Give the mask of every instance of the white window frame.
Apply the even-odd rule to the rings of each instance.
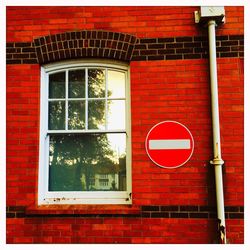
[[[131,132],[130,97],[130,80],[129,65],[120,62],[105,60],[77,60],[71,61],[47,64],[41,67],[40,106],[40,133],[39,156],[39,167],[38,190],[38,205],[53,204],[132,204],[132,188],[131,165]],[[82,191],[52,192],[48,191],[49,171],[49,145],[48,122],[48,102],[49,104],[48,93],[49,73],[54,73],[67,70],[85,68],[102,68],[115,70],[125,72],[125,87],[126,91],[125,100],[125,130],[87,130],[83,132],[83,130],[63,131],[66,133],[92,133],[125,132],[126,136],[126,177],[127,191]],[[52,131],[55,133],[64,132],[59,130],[60,131]]]

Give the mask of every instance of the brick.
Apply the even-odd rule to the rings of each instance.
[[[158,206],[143,206],[142,209],[142,211],[159,211],[160,209],[160,207]]]
[[[190,54],[193,53],[193,48],[187,48],[183,49],[176,49],[176,52],[177,54],[188,53]]]
[[[151,218],[170,218],[170,214],[166,212],[162,212],[158,213],[157,212],[153,212],[149,215],[151,215]]]
[[[180,206],[180,211],[193,211],[191,212],[195,211],[198,211],[198,206]]]
[[[160,54],[175,54],[176,51],[173,49],[159,49],[158,52]]]
[[[194,39],[191,37],[178,37],[180,38],[176,38],[176,42],[190,42]]]
[[[6,62],[8,64],[21,64],[22,62],[22,60],[12,59],[14,60],[11,59],[7,59]]]
[[[149,55],[148,58],[148,60],[164,60],[164,56],[162,55],[155,55],[157,56],[153,55]]]
[[[166,46],[166,48],[183,48],[183,43],[167,43]]]
[[[166,60],[176,60],[184,58],[182,56],[182,55],[167,55],[165,56]]]
[[[201,43],[197,42],[193,42],[195,43],[184,43],[184,48],[192,48],[197,47],[195,48],[199,47],[197,48],[201,47]]]
[[[220,55],[220,57],[238,57],[238,53],[236,52],[221,52]]]
[[[158,42],[161,43],[170,43],[175,41],[175,39],[173,38],[158,38]]]
[[[234,218],[240,219],[244,219],[244,214],[242,213],[229,213],[229,218],[232,219],[236,219]]]
[[[163,48],[166,46],[163,44],[159,43],[157,44],[148,44],[148,49],[158,49]]]
[[[209,216],[209,214],[207,213],[189,213],[189,217],[192,218],[208,218]]]
[[[132,56],[132,60],[135,61],[145,61],[147,57],[145,56]]]
[[[185,54],[184,57],[184,59],[197,59],[201,58],[201,54]]]
[[[239,44],[238,41],[222,41],[221,44],[221,46],[234,46]]]
[[[229,40],[229,36],[228,35],[225,35],[221,36],[216,36],[217,41],[218,40],[225,41]]]
[[[229,35],[229,40],[244,40],[244,35]]]

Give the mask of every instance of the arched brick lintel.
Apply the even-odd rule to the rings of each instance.
[[[124,61],[130,61],[132,56],[133,51],[137,38],[134,36],[127,34],[115,32],[98,30],[92,30],[90,31],[82,31],[68,32],[64,33],[45,36],[35,39],[34,38],[34,43],[39,64],[43,64],[67,59],[92,58],[101,58],[114,59]]]

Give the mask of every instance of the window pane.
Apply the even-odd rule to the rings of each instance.
[[[65,98],[65,72],[59,72],[61,73],[57,73],[49,75],[49,98]]]
[[[49,157],[49,191],[126,191],[126,134],[79,134],[77,135],[56,135],[50,136]]]
[[[109,70],[108,73],[108,97],[117,98],[125,98],[125,74],[121,72],[113,71]]]
[[[88,129],[105,129],[105,100],[92,100],[88,102]]]
[[[84,129],[85,127],[85,101],[69,101],[68,104],[68,129]]]
[[[96,98],[105,97],[105,71],[100,69],[89,69],[88,72],[88,97],[92,98]]]
[[[108,103],[108,120],[107,125],[108,129],[125,129],[125,101],[123,100],[109,100]]]
[[[58,130],[65,129],[65,101],[50,101],[49,104],[49,129],[52,130]]]
[[[72,71],[69,71],[69,92],[68,94],[69,98],[84,98],[85,96],[85,70],[76,70]]]

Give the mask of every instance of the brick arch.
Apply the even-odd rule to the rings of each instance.
[[[115,32],[98,30],[93,30],[89,31],[83,31],[69,32],[45,36],[35,39],[34,38],[34,43],[38,61],[41,64],[68,59],[85,58],[103,58],[120,60],[125,61],[130,61],[132,56],[133,51],[137,38],[134,36],[127,34]]]

